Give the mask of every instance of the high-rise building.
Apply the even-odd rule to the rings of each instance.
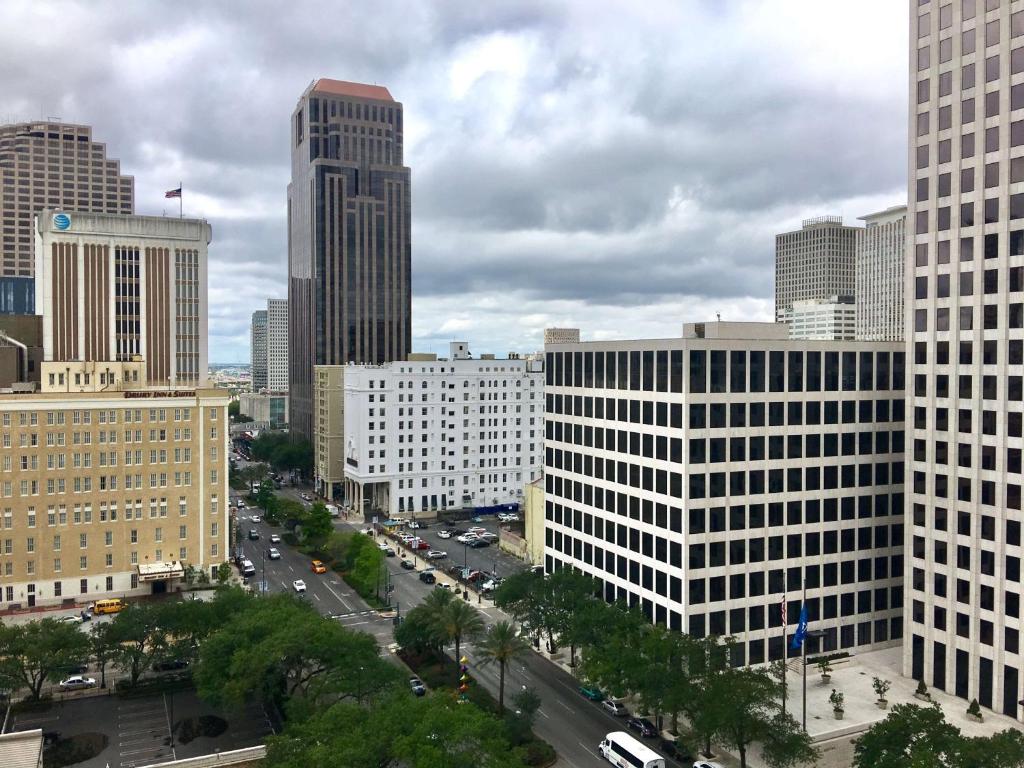
[[[327,402],[327,411],[342,409],[343,418],[343,489],[339,495],[327,478],[318,477],[318,485],[368,515],[398,516],[434,515],[438,510],[521,505],[525,485],[539,475],[543,459],[544,362],[536,357],[497,358],[487,354],[472,359],[466,342],[452,342],[448,359],[425,353],[382,365],[349,365],[343,367],[343,402]],[[319,367],[317,373],[330,372],[330,367]]]
[[[134,177],[121,175],[119,161],[107,157],[105,144],[93,141],[90,126],[41,121],[0,125],[0,280],[0,313],[32,313],[35,296],[31,281],[35,271],[33,219],[43,209],[132,215],[134,211]]]
[[[853,297],[847,296],[834,296],[823,300],[804,300],[793,302],[791,306],[782,312],[782,321],[789,325],[789,338],[800,339],[829,340],[851,340],[855,338],[856,324],[855,320],[856,308]]]
[[[229,557],[228,416],[229,393],[222,389],[160,389],[146,387],[146,362],[137,360],[128,362],[43,362],[40,391],[0,392],[0,492],[3,496],[0,601],[2,609],[82,602],[108,597],[138,596],[172,591],[185,581],[191,568],[213,579],[217,567]]]
[[[840,216],[822,216],[803,221],[801,230],[776,235],[775,284],[775,316],[777,321],[783,321],[786,311],[791,308],[794,302],[806,300],[825,300],[833,296],[853,296],[855,286],[854,266],[855,240],[858,227],[844,226]]]
[[[267,350],[268,343],[267,336],[268,315],[267,310],[258,310],[252,313],[250,333],[251,349],[251,379],[253,392],[259,392],[267,388],[267,371],[268,367]]]
[[[808,637],[808,653],[897,645],[903,633],[904,348],[899,343],[793,340],[782,324],[709,323],[687,325],[682,338],[548,345],[545,351],[545,569],[549,571],[568,565],[598,579],[605,598],[639,606],[649,620],[696,635],[736,636],[736,664],[755,664],[782,658],[797,623],[804,586],[809,618],[822,637]],[[781,602],[788,602],[788,628],[783,628]]]
[[[45,361],[130,361],[139,356],[146,361],[146,383],[156,386],[203,385],[207,377],[207,248],[213,233],[206,220],[96,213],[60,212],[49,208],[39,212],[36,234],[36,305],[43,317],[43,344]]]
[[[411,322],[411,247],[410,170],[403,165],[403,106],[383,87],[320,78],[301,95],[291,120],[292,175],[288,190],[289,250],[289,385],[291,430],[312,439],[314,366],[353,363],[379,364],[405,358],[410,350]]]
[[[860,217],[866,226],[856,232],[855,281],[856,315],[856,338],[862,340],[903,341],[905,325],[903,291],[906,245],[906,206],[895,206],[880,212]]]
[[[266,338],[267,348],[266,356],[267,362],[267,387],[269,391],[281,393],[288,391],[289,383],[288,329],[288,305],[286,299],[268,299],[267,306],[267,334]]]
[[[1024,14],[1018,2],[910,0],[908,260],[905,284],[910,413],[905,625],[904,674],[1018,719],[1021,715],[1022,683],[1021,629],[1022,417],[1024,345],[1024,152]]]

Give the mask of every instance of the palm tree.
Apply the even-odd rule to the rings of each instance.
[[[481,666],[485,666],[493,662],[497,662],[499,666],[499,716],[504,712],[503,700],[506,668],[509,662],[525,654],[528,650],[528,646],[510,622],[500,621],[490,628],[477,648]]]
[[[461,655],[461,643],[463,638],[469,639],[479,635],[484,631],[484,622],[479,612],[469,604],[461,600],[449,600],[437,618],[439,628],[443,637],[448,641],[454,642],[456,663],[460,663]]]

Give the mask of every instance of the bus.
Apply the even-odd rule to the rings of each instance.
[[[120,612],[125,606],[124,602],[118,598],[113,598],[109,599],[102,599],[95,602],[91,607],[92,612],[97,615]]]
[[[621,768],[665,768],[665,759],[647,746],[629,734],[621,731],[608,733],[598,747],[600,754],[612,764]]]

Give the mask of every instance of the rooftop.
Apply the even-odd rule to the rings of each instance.
[[[38,729],[16,732],[0,735],[0,763],[7,768],[38,768],[41,764],[41,756],[43,744],[42,730]]]
[[[325,78],[320,78],[314,84],[311,90],[317,92],[348,97],[393,102],[395,101],[386,87]]]

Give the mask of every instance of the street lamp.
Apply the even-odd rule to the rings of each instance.
[[[802,726],[806,734],[807,700],[807,641],[811,638],[820,638],[825,635],[825,631],[821,630],[806,630],[801,646],[803,665],[803,678],[802,682],[803,688],[802,713]]]
[[[464,541],[464,567],[462,575],[464,588],[463,589],[463,599],[468,602],[468,541]]]

